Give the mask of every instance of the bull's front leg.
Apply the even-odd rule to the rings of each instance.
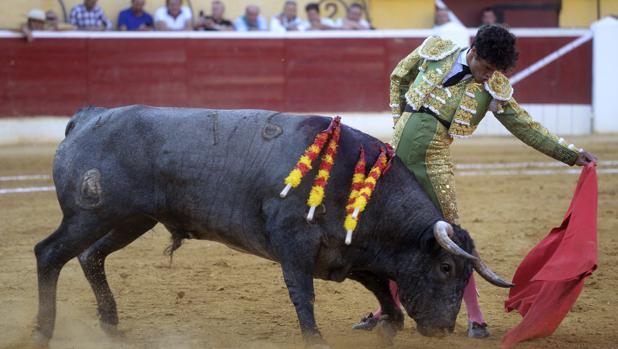
[[[291,300],[295,307],[299,322],[301,331],[305,341],[309,345],[326,345],[326,343],[322,338],[315,320],[314,309],[314,304],[315,298],[313,280],[312,274],[293,264],[294,263],[282,263],[284,280],[288,289]]]
[[[392,345],[395,336],[397,332],[403,329],[404,321],[404,316],[399,306],[396,304],[389,288],[389,280],[386,276],[364,271],[351,272],[348,278],[357,281],[363,285],[369,290],[374,293],[380,304],[382,314],[377,326],[377,332],[385,345]]]
[[[280,234],[272,234],[272,241],[275,252],[278,256],[281,262],[284,280],[288,289],[291,300],[294,305],[298,318],[301,331],[307,345],[314,347],[328,347],[321,335],[315,320],[314,309],[314,303],[315,299],[313,277],[315,262],[320,244],[312,240],[320,235],[318,234],[314,235],[308,232],[304,232],[297,234],[293,232],[287,231]]]

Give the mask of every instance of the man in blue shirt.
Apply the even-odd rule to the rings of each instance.
[[[245,11],[245,15],[237,18],[234,23],[235,30],[240,32],[255,31],[264,31],[268,30],[266,21],[264,17],[260,16],[260,8],[255,5],[247,5]]]
[[[134,31],[136,30],[141,31],[153,30],[154,24],[152,16],[144,10],[145,0],[131,0],[131,7],[128,8],[120,12],[118,18],[118,30],[125,31],[125,30]]]

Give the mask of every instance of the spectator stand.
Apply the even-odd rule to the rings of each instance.
[[[335,19],[345,17],[345,15],[350,8],[351,2],[347,2],[343,0],[320,0],[315,2],[325,9],[325,17],[335,20]],[[358,0],[353,3],[359,4],[362,7],[365,18],[367,22],[372,23],[370,13],[370,11],[367,0]]]

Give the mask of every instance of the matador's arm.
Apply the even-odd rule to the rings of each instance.
[[[549,132],[546,128],[536,121],[522,108],[518,104],[513,97],[509,100],[503,102],[497,101],[497,111],[493,113],[499,121],[514,135],[528,145],[545,154],[553,158],[569,165],[573,165],[578,157],[579,149],[572,144],[568,144],[562,139]]]
[[[419,54],[420,52],[420,46],[397,64],[390,77],[390,106],[392,113],[394,125],[401,115],[405,105],[405,93],[408,91],[410,83],[415,79],[418,73],[418,69],[423,59]]]

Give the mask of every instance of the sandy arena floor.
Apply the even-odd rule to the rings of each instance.
[[[99,329],[93,294],[76,260],[70,261],[64,268],[59,281],[57,325],[51,348],[296,348],[302,345],[296,317],[277,264],[252,256],[236,252],[220,244],[204,241],[188,241],[175,253],[172,266],[162,252],[169,242],[169,234],[161,225],[126,248],[110,256],[107,261],[108,278],[117,299],[122,330],[127,334],[123,341],[112,341]],[[575,187],[578,174],[557,173],[542,175],[519,174],[464,176],[461,170],[457,180],[462,225],[471,232],[484,259],[497,273],[510,278],[524,255],[556,225],[560,224]],[[61,214],[53,191],[44,192],[0,194],[0,348],[26,348],[37,306],[35,260],[32,250],[34,245],[53,231],[60,222]],[[617,348],[618,276],[618,173],[599,172],[598,240],[599,244],[599,269],[587,280],[585,289],[571,312],[553,336],[521,344],[518,348]],[[341,283],[316,281],[316,316],[324,336],[334,348],[376,348],[379,344],[375,334],[353,332],[349,327],[363,315],[376,307],[376,302],[371,294],[357,283],[349,281]],[[503,304],[508,292],[479,280],[480,301],[493,334],[487,341],[465,338],[465,315],[462,309],[454,334],[445,339],[424,338],[415,331],[412,319],[406,318],[406,328],[395,339],[395,348],[497,348],[504,333],[520,321],[519,314],[503,312]],[[475,138],[458,142],[453,146],[454,158],[460,164],[531,161],[550,162],[549,158],[537,153],[511,138]],[[0,177],[23,175],[50,175],[55,146],[24,146],[0,147]],[[600,163],[599,169],[618,169],[618,136],[612,135],[569,139],[597,154],[601,160],[614,160],[614,165]],[[0,189],[50,186],[50,179],[0,181]],[[566,166],[543,168],[564,172]]]

